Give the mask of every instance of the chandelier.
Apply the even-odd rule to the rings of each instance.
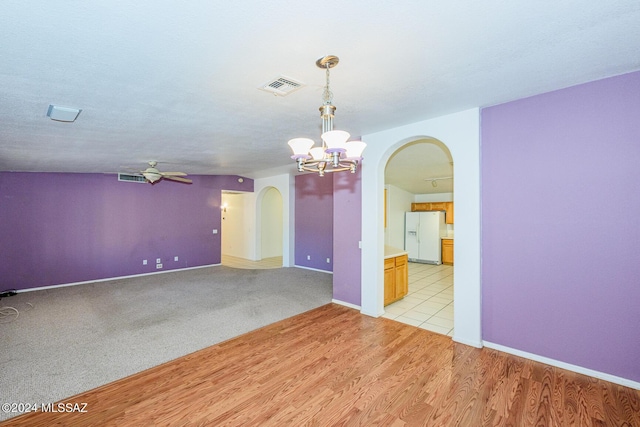
[[[326,83],[323,94],[323,104],[319,109],[322,121],[322,146],[313,147],[314,141],[309,138],[296,138],[289,140],[288,144],[293,152],[292,158],[297,164],[298,172],[308,171],[317,173],[321,176],[328,172],[350,171],[355,174],[359,162],[363,160],[361,156],[366,144],[361,141],[347,141],[350,135],[347,131],[333,130],[333,120],[336,107],[332,104],[333,95],[330,89],[330,69],[336,66],[340,60],[337,56],[329,55],[316,60],[316,66],[326,70]]]

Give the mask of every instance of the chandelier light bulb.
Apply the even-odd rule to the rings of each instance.
[[[359,141],[351,141],[346,143],[346,157],[349,159],[357,159],[361,158],[363,152],[366,147],[366,143]]]
[[[336,149],[346,150],[346,143],[350,135],[348,132],[339,130],[332,130],[322,134],[322,138],[326,145],[329,150]]]
[[[308,153],[312,156],[313,160],[318,161],[323,159],[325,155],[325,150],[321,147],[313,147]]]
[[[314,141],[308,138],[296,138],[289,140],[288,144],[291,148],[294,154],[294,157],[304,156],[308,155],[309,151],[314,144]]]

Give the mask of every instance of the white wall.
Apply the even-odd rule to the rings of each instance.
[[[434,193],[430,194],[414,194],[414,202],[420,203],[421,202],[449,202],[453,201],[453,193]]]
[[[252,193],[231,193],[223,192],[221,199],[223,204],[227,204],[226,212],[222,212],[221,231],[221,250],[222,254],[246,259],[251,247],[255,230],[248,220],[253,195]]]
[[[261,259],[278,256],[282,256],[283,238],[283,224],[282,217],[283,207],[282,198],[279,191],[273,187],[268,187],[262,197],[261,208],[261,213],[259,219],[261,226],[260,228],[261,232]]]
[[[281,238],[282,246],[283,267],[290,267],[294,265],[294,242],[295,194],[295,183],[294,176],[287,174],[274,175],[274,176],[256,179],[254,181],[254,188],[252,212],[256,213],[247,221],[251,221],[255,231],[251,247],[249,259],[255,260],[259,260],[263,258],[262,251],[262,199],[272,187],[280,193],[282,202],[282,234]]]
[[[385,229],[385,245],[391,246],[400,249],[404,249],[404,232],[405,212],[411,211],[411,204],[414,200],[414,195],[398,187],[390,185],[386,185],[387,193],[387,226]]]
[[[383,302],[384,279],[383,274],[384,245],[383,216],[384,172],[388,159],[397,149],[410,142],[426,138],[434,138],[445,144],[451,152],[454,164],[454,193],[456,236],[454,274],[454,340],[478,347],[482,347],[480,317],[480,125],[480,112],[478,108],[469,110],[363,136],[362,140],[367,143],[362,171],[362,273],[361,288],[362,292],[361,313],[377,317],[384,313]]]

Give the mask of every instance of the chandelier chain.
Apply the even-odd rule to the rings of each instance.
[[[324,105],[331,105],[333,100],[333,94],[330,89],[330,68],[329,64],[326,64],[326,83],[323,94]]]

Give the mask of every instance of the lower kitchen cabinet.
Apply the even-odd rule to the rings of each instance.
[[[408,254],[398,256],[385,259],[384,270],[384,306],[399,300],[408,294]]]
[[[453,239],[442,239],[442,264],[453,265],[454,259],[454,243]]]

